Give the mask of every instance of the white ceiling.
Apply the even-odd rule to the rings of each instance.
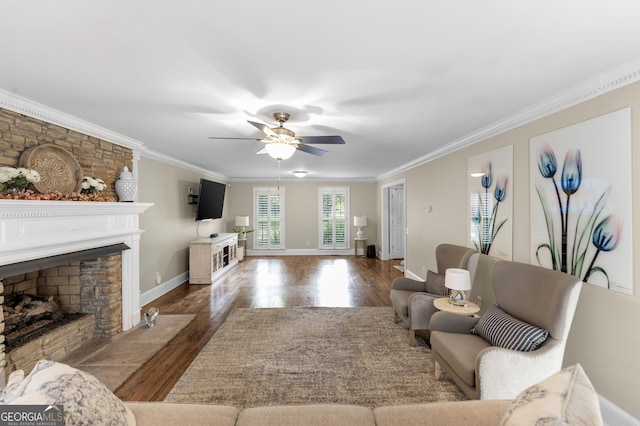
[[[504,118],[521,112],[619,65],[640,58],[640,3],[636,0],[537,0],[365,1],[347,0],[299,1],[130,0],[2,0],[0,8],[0,88],[143,143],[150,153],[159,153],[232,179],[272,179],[300,169],[310,171],[307,178],[374,179],[403,167]],[[346,145],[315,145],[332,152],[321,159],[300,151],[280,165],[266,155],[254,155],[263,146],[256,141],[210,140],[207,136],[258,137],[262,136],[247,120],[276,125],[270,114],[281,109],[293,115],[286,127],[303,136],[339,134],[346,140]]]

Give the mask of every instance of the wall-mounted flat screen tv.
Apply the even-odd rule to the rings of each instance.
[[[204,179],[200,180],[196,213],[196,221],[222,218],[226,185],[221,183],[211,181]]]

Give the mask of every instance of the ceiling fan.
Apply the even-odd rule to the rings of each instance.
[[[279,123],[278,127],[271,128],[265,124],[248,120],[248,122],[267,136],[260,139],[252,138],[230,137],[208,137],[211,139],[220,139],[255,140],[266,144],[264,148],[258,152],[258,154],[267,153],[272,157],[280,161],[291,157],[296,150],[298,150],[318,156],[324,156],[330,152],[308,145],[309,144],[346,144],[341,136],[296,136],[294,132],[282,126],[290,119],[290,114],[286,112],[277,112],[272,115]]]

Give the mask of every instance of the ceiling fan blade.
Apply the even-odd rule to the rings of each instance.
[[[344,139],[340,136],[297,136],[297,139],[300,139],[302,143],[315,144],[345,144]]]
[[[326,155],[330,153],[329,152],[324,150],[307,145],[301,143],[297,145],[297,149],[301,151],[315,155],[321,157]]]
[[[268,152],[267,152],[266,148],[267,147],[263,148],[257,152],[255,153],[258,154],[268,154]]]
[[[279,135],[274,132],[271,128],[266,125],[262,123],[255,122],[248,120],[247,119],[248,123],[249,123],[258,129],[265,134],[269,136],[275,137],[279,139],[280,139]]]
[[[261,141],[261,139],[252,138],[234,137],[208,137],[209,139],[224,140],[246,140]]]

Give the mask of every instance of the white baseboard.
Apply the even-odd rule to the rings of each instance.
[[[141,307],[149,303],[165,294],[174,289],[188,280],[188,272],[185,272],[163,283],[158,285],[152,289],[140,294],[140,301]]]
[[[640,421],[629,414],[611,402],[599,395],[600,407],[604,425],[611,426],[640,426]]]
[[[407,279],[408,278],[419,281],[425,281],[425,279],[421,277],[409,270],[405,269],[404,275]]]
[[[244,256],[292,256],[315,255],[348,255],[355,256],[355,249],[328,250],[322,249],[284,249],[282,250],[248,250]]]

